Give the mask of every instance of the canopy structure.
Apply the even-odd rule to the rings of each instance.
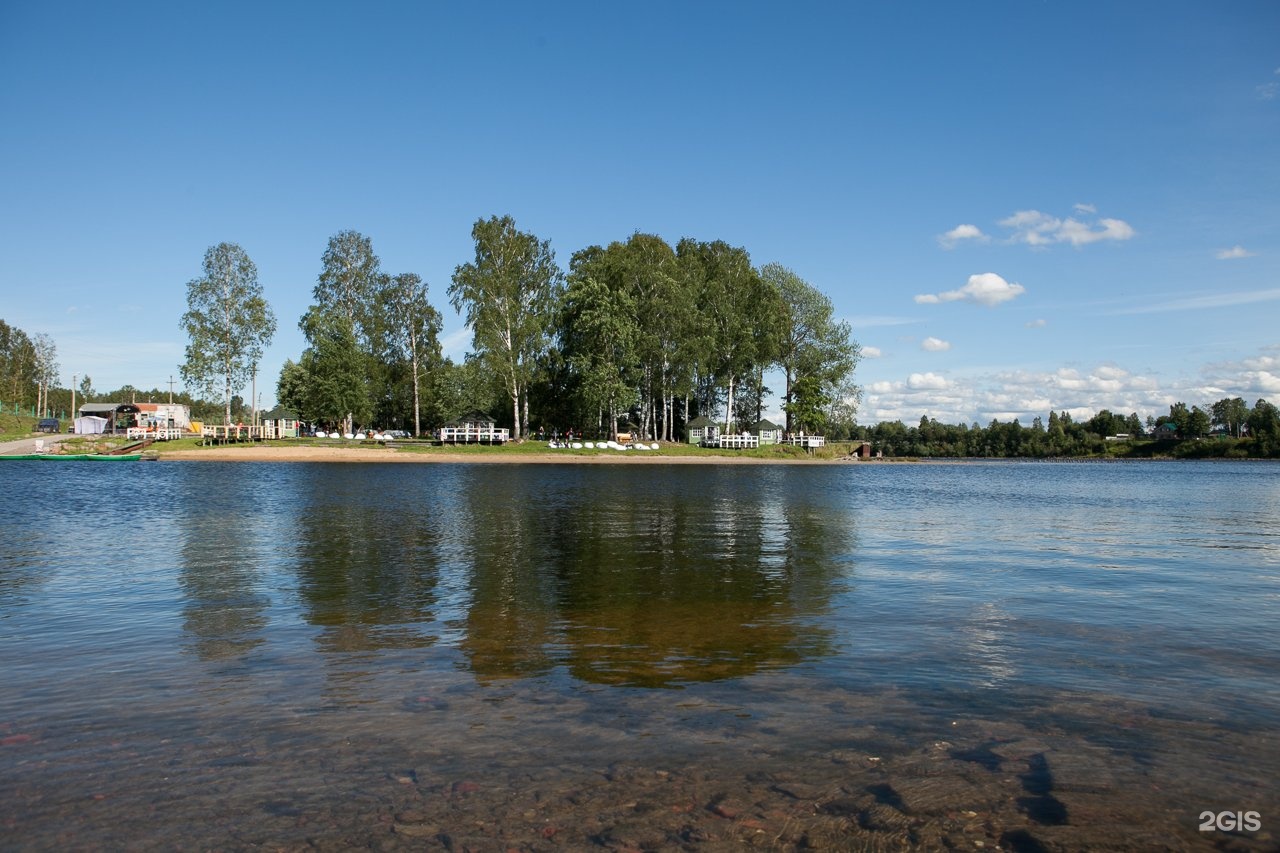
[[[106,418],[89,415],[85,415],[75,419],[74,424],[74,434],[101,434],[106,432],[109,422]]]
[[[138,405],[130,403],[112,403],[87,403],[79,407],[79,415],[83,417],[99,417],[107,420],[107,426],[97,432],[123,432],[136,423],[137,417],[141,411]]]

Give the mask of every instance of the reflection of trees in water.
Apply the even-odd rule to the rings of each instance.
[[[174,501],[186,509],[176,518],[181,534],[181,564],[178,581],[183,594],[183,626],[193,651],[203,660],[226,660],[242,657],[264,642],[269,598],[260,591],[264,553],[263,537],[257,528],[260,521],[251,502],[229,490],[211,488],[198,500]],[[180,490],[189,484],[177,483],[174,490]]]
[[[310,496],[298,518],[296,565],[298,589],[306,622],[325,629],[318,641],[323,651],[342,652],[418,648],[435,644],[437,637],[423,626],[433,622],[438,576],[438,532],[428,519],[429,499],[417,500],[413,479],[397,480],[384,471],[372,470],[340,470],[304,490]]]
[[[814,504],[801,472],[743,470],[719,474],[708,484],[706,474],[647,467],[642,469],[513,472],[505,477],[501,517],[488,510],[490,489],[470,489],[471,516],[483,522],[469,527],[473,590],[463,648],[475,673],[490,676],[522,676],[564,665],[580,680],[652,686],[728,678],[791,664],[830,652],[830,632],[813,624],[831,598],[844,555],[851,551],[850,521]]]

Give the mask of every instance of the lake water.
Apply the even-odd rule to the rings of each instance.
[[[686,846],[855,849],[1277,849],[1280,795],[1280,467],[1266,463],[1040,463],[810,466],[97,463],[6,462],[0,480],[0,849],[49,849],[654,849]]]

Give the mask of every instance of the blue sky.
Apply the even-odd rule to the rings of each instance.
[[[0,1],[0,319],[56,340],[64,381],[89,373],[98,389],[165,387],[183,359],[185,291],[209,245],[234,241],[250,254],[280,325],[258,385],[269,406],[280,365],[306,346],[296,322],[310,303],[327,238],[349,228],[369,235],[386,271],[420,273],[445,317],[446,352],[460,357],[470,338],[445,298],[452,270],[473,257],[470,229],[476,218],[504,214],[551,243],[563,267],[576,249],[644,232],[741,244],[758,264],[779,261],[828,294],[863,346],[861,423],[929,416],[950,423],[1109,409],[1160,415],[1176,400],[1204,406],[1223,396],[1280,398],[1280,4],[1269,2],[887,4],[445,4],[401,3],[52,4]]]

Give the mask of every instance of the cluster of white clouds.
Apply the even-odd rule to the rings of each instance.
[[[1256,253],[1246,250],[1242,245],[1237,245],[1229,249],[1220,250],[1215,253],[1215,257],[1219,260],[1232,260],[1253,257]]]
[[[970,276],[966,284],[960,288],[935,294],[920,294],[913,297],[916,304],[935,304],[943,302],[966,301],[992,307],[1015,298],[1025,292],[1025,288],[1017,283],[1010,283],[998,274],[989,272]]]
[[[1076,247],[1103,241],[1121,241],[1133,238],[1137,233],[1126,221],[1113,218],[1100,218],[1095,221],[1083,221],[1073,216],[1062,218],[1034,210],[1021,210],[997,223],[1009,232],[1001,241],[1007,243],[1020,243],[1039,248],[1059,243],[1066,243]],[[976,225],[965,223],[938,236],[938,242],[945,248],[951,249],[964,242],[986,243],[993,239]],[[1084,217],[1093,216],[1097,211],[1092,205],[1078,204],[1074,206],[1075,214]]]
[[[865,423],[899,420],[911,426],[924,415],[944,423],[963,423],[1018,420],[1028,427],[1036,416],[1046,420],[1050,411],[1069,412],[1075,420],[1088,419],[1104,408],[1123,415],[1135,412],[1141,417],[1165,415],[1172,404],[1178,402],[1207,407],[1222,397],[1243,397],[1250,406],[1260,397],[1280,403],[1280,345],[1265,349],[1253,358],[1204,365],[1198,377],[1164,381],[1148,374],[1132,372],[1115,364],[1101,364],[1085,370],[1065,366],[1053,371],[1017,370],[977,376],[954,376],[931,372],[910,374],[904,381],[877,381],[867,386],[859,420]]]

